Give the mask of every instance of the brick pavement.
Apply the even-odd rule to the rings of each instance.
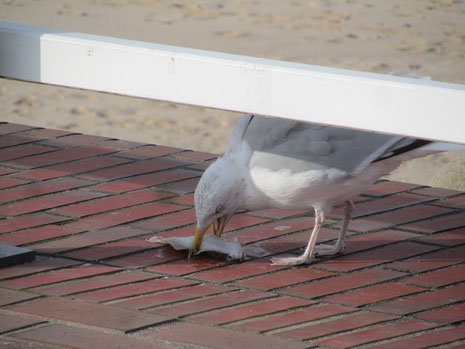
[[[313,223],[312,213],[303,211],[265,210],[239,213],[228,226],[224,238],[240,240],[249,256],[244,262],[229,262],[220,256],[202,255],[187,261],[186,254],[145,240],[155,234],[166,236],[193,235],[195,222],[192,193],[202,172],[216,156],[211,154],[0,122],[0,242],[30,248],[38,253],[33,262],[0,269],[0,347],[159,348],[207,347],[212,348],[314,348],[374,347],[378,348],[465,347],[465,193],[402,183],[381,181],[358,197],[344,255],[329,259],[322,259],[309,266],[299,267],[271,266],[270,256],[280,254],[300,254]],[[341,208],[337,207],[330,215],[320,240],[334,242],[341,222]]]

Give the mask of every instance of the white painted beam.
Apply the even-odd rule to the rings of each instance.
[[[62,32],[4,22],[0,22],[0,77],[86,89],[133,96],[292,119],[325,124],[445,141],[465,143],[465,85],[454,84],[300,64],[126,40],[76,33]]]

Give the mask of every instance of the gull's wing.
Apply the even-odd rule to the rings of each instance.
[[[370,164],[417,148],[429,142],[414,139],[326,126],[322,126],[282,119],[246,115],[239,121],[238,126],[230,140],[230,148],[241,142],[247,142],[252,150],[249,166],[253,167],[257,166],[273,170],[286,168],[295,172],[336,169],[351,174],[357,173],[365,168]]]

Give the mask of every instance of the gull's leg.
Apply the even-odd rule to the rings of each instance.
[[[347,200],[349,201],[345,201],[344,213],[344,217],[343,222],[337,242],[333,245],[323,244],[325,245],[319,245],[315,247],[315,255],[322,256],[328,256],[333,255],[344,252],[346,246],[345,241],[345,237],[347,229],[349,223],[351,218],[351,214],[353,210],[354,206],[352,200]]]
[[[313,260],[313,252],[318,235],[323,225],[325,220],[325,216],[324,212],[318,209],[315,209],[315,224],[312,232],[307,246],[304,253],[298,257],[276,257],[271,259],[272,265],[291,265],[310,264]]]

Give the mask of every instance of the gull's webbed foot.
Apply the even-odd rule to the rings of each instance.
[[[273,265],[294,265],[311,264],[314,259],[310,257],[310,258],[305,257],[307,256],[302,255],[298,257],[275,257],[271,259],[272,266]]]
[[[339,254],[344,252],[345,248],[345,243],[342,243],[333,245],[325,244],[315,246],[314,252],[315,256],[331,256]]]

